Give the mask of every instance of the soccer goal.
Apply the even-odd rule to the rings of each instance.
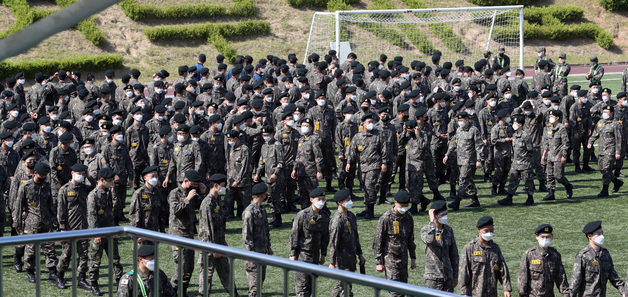
[[[313,52],[323,56],[331,49],[337,50],[340,61],[344,61],[348,52],[354,52],[361,61],[379,60],[379,55],[385,53],[391,59],[395,56],[404,56],[404,65],[413,60],[422,60],[429,64],[432,53],[437,50],[442,52],[441,60],[454,62],[459,59],[465,59],[465,64],[470,65],[482,57],[484,52],[490,50],[495,56],[499,47],[504,46],[506,54],[510,57],[510,66],[523,68],[523,5],[510,6],[420,9],[337,11],[333,13],[318,12],[313,15],[304,61]]]

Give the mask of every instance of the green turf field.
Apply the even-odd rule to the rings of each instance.
[[[613,257],[616,270],[623,280],[628,270],[628,257],[623,253],[628,245],[628,238],[623,235],[628,225],[624,220],[625,210],[628,206],[627,196],[628,184],[618,193],[609,198],[599,199],[596,196],[601,187],[601,175],[597,172],[587,174],[573,175],[573,164],[567,164],[566,176],[574,185],[574,199],[567,200],[562,186],[557,187],[557,201],[545,203],[540,201],[545,193],[535,193],[536,205],[527,207],[521,205],[525,200],[525,194],[520,194],[514,198],[516,205],[512,207],[502,207],[497,205],[496,200],[504,197],[494,197],[490,195],[490,185],[485,183],[477,183],[482,209],[462,209],[456,212],[450,212],[448,222],[454,229],[459,250],[477,235],[475,225],[478,218],[485,215],[493,215],[495,222],[495,242],[500,245],[510,271],[513,288],[513,296],[518,296],[516,286],[516,276],[521,256],[524,251],[537,243],[533,234],[536,227],[543,223],[550,223],[554,228],[554,239],[551,243],[562,255],[568,278],[572,275],[571,271],[576,253],[586,245],[587,241],[581,230],[587,222],[602,219],[606,240],[604,247],[608,249]],[[12,267],[12,247],[2,250],[2,283],[3,289],[0,296],[35,296],[35,286],[27,282],[25,273],[16,274]],[[367,259],[367,274],[383,277],[383,273],[375,272],[374,258],[371,247],[377,220],[367,221],[360,219],[358,223],[362,247]],[[426,213],[415,217],[415,241],[417,245],[417,269],[409,272],[409,284],[423,285],[424,253],[424,246],[420,240],[420,228],[429,222]],[[289,253],[288,239],[292,220],[294,213],[284,215],[284,227],[279,229],[271,229],[272,246],[276,256],[287,258]],[[265,296],[282,296],[282,274],[280,269],[269,267],[263,291]],[[160,245],[159,265],[170,277],[175,267],[170,246]],[[241,222],[237,220],[227,222],[227,241],[230,246],[241,247]],[[119,248],[125,271],[132,270],[131,240],[121,240]],[[246,295],[247,288],[243,262],[239,260],[235,263],[236,284],[240,294]],[[42,296],[72,296],[69,289],[62,291],[47,282],[42,282]],[[318,296],[327,296],[335,282],[325,279],[319,279],[318,286]],[[197,296],[198,265],[196,265],[191,287],[188,291],[190,296]],[[213,296],[227,296],[215,274]],[[373,294],[371,289],[354,286],[354,296],[369,296]],[[101,270],[101,289],[106,297],[107,285],[106,268]],[[610,80],[603,85],[617,91],[619,87],[619,80]],[[357,201],[353,210],[356,214],[363,209],[363,202]],[[381,215],[390,206],[376,206],[376,215]],[[608,285],[609,296],[619,296],[617,290]],[[77,296],[91,296],[90,292],[79,290]],[[294,286],[290,275],[289,291],[294,295]],[[448,186],[443,184],[440,188],[444,195],[448,193]],[[327,205],[335,213],[335,204],[331,200]],[[107,258],[103,255],[102,267],[106,267]],[[47,273],[42,258],[42,273]],[[480,181],[480,173],[478,169],[476,181]],[[584,78],[574,78],[575,82]],[[597,164],[592,164],[592,168],[597,168]],[[58,244],[57,254],[61,254]],[[620,78],[616,75],[607,78]],[[358,197],[363,194],[357,191]],[[625,165],[624,173],[628,173]],[[66,278],[72,275],[68,272]]]

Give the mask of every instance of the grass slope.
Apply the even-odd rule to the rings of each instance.
[[[516,205],[512,207],[497,206],[496,200],[503,198],[490,196],[490,184],[478,183],[480,201],[483,207],[479,209],[463,209],[449,214],[449,223],[454,229],[459,250],[477,235],[475,225],[480,216],[491,215],[495,221],[495,242],[499,244],[509,267],[514,296],[518,296],[516,288],[516,277],[522,252],[536,244],[533,232],[538,225],[549,222],[554,228],[554,239],[551,244],[563,255],[563,262],[569,278],[572,274],[573,260],[578,251],[588,244],[581,230],[588,221],[602,220],[607,240],[605,246],[613,256],[615,268],[622,280],[628,269],[628,258],[623,253],[628,245],[628,238],[623,235],[628,225],[625,220],[625,210],[628,206],[628,185],[610,198],[599,199],[595,197],[601,188],[601,176],[599,172],[575,175],[573,165],[568,163],[565,176],[575,185],[575,199],[567,200],[562,186],[557,187],[557,201],[547,203],[539,201],[545,193],[535,193],[536,205],[527,207],[521,205],[525,200],[525,194],[520,193],[514,198]],[[33,296],[35,291],[34,285],[28,283],[24,273],[16,274],[12,267],[13,248],[2,249],[2,296]],[[367,259],[367,274],[381,277],[385,276],[375,271],[374,259],[371,247],[378,220],[359,220],[358,224],[362,248]],[[424,248],[419,236],[420,228],[429,222],[425,213],[415,217],[415,242],[417,246],[417,269],[409,272],[409,283],[423,286]],[[284,215],[284,227],[271,230],[271,242],[276,256],[288,258],[289,252],[289,234],[294,213]],[[282,269],[269,267],[264,288],[264,296],[282,296]],[[170,278],[175,268],[171,247],[160,244],[159,255],[159,265]],[[241,248],[241,220],[232,220],[227,223],[227,241],[230,246]],[[125,271],[132,270],[132,241],[121,239],[119,248]],[[237,260],[235,264],[236,285],[240,294],[246,294],[247,288],[243,261]],[[42,296],[71,296],[70,290],[61,291],[47,282],[42,282]],[[319,279],[318,290],[320,296],[327,296],[334,284],[333,280]],[[200,267],[196,265],[189,291],[189,296],[197,296],[198,272]],[[107,289],[106,258],[103,254],[100,284],[104,293]],[[213,296],[228,296],[221,286],[217,274],[213,281]],[[354,296],[366,296],[372,294],[372,290],[354,285]],[[619,80],[609,80],[605,85],[615,90],[619,88]],[[353,210],[356,214],[363,209],[363,201],[357,201]],[[328,204],[333,214],[336,210],[331,195],[327,195]],[[375,212],[379,217],[389,206],[376,206]],[[616,290],[608,284],[609,296],[617,296]],[[289,291],[294,295],[293,279],[290,273]],[[443,194],[448,194],[448,185],[443,185],[439,187]],[[91,292],[79,291],[77,296],[91,296]],[[476,171],[476,181],[480,181],[480,172]],[[42,275],[46,272],[42,256]],[[624,165],[624,173],[628,172],[628,165]],[[57,244],[57,253],[62,252]],[[398,189],[395,183],[393,193]],[[69,271],[65,277],[72,276]],[[425,196],[432,197],[427,191]],[[619,78],[614,76],[608,79]]]

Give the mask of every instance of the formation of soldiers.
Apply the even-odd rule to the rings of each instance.
[[[525,205],[534,204],[534,191],[548,192],[541,200],[556,200],[556,183],[563,184],[567,198],[573,198],[573,186],[564,175],[565,163],[574,162],[576,174],[592,170],[589,163],[596,160],[603,179],[599,198],[618,192],[623,184],[621,170],[627,150],[628,70],[624,72],[623,89],[612,98],[612,90],[602,87],[604,69],[593,56],[587,86],[567,85],[570,68],[563,53],[555,64],[540,47],[530,88],[520,68],[511,77],[510,60],[502,47],[492,60],[489,54],[469,66],[462,60],[442,63],[440,51],[433,54],[430,65],[418,60],[405,65],[401,56],[389,60],[385,54],[365,65],[351,52],[341,64],[333,49],[323,57],[313,53],[303,65],[293,53],[285,59],[269,55],[255,64],[251,56],[238,56],[233,67],[229,68],[220,54],[212,65],[202,54],[194,66],[180,66],[172,84],[166,81],[171,75],[166,69],[153,74],[147,83],[140,82],[142,73],[135,68],[115,82],[115,72],[106,70],[104,82],[96,83],[94,75],[60,70],[50,76],[37,72],[34,84],[26,91],[22,72],[0,84],[0,185],[12,235],[115,226],[127,220],[133,226],[225,245],[225,221],[242,217],[244,249],[270,254],[269,226],[282,227],[282,214],[301,210],[293,222],[290,258],[323,265],[329,244],[329,267],[354,271],[364,263],[355,218],[375,219],[375,204],[395,204],[394,208],[381,216],[377,234],[389,234],[373,243],[378,269],[392,279],[407,280],[408,255],[414,264],[412,216],[427,210],[430,203],[446,207],[438,185],[449,184],[450,210],[458,210],[463,199],[471,199],[464,207],[480,207],[474,177],[478,167],[492,187],[492,194],[506,196],[497,203],[512,206],[520,181],[524,181]],[[110,251],[106,237],[77,243],[79,258],[78,286],[100,296],[98,277],[103,250],[113,255],[116,281],[125,282],[116,241]],[[467,279],[472,271],[466,266],[464,272],[444,267],[426,274],[426,285],[448,291],[456,285],[456,274],[461,275],[459,284],[470,294],[477,289]],[[55,257],[53,244],[42,244],[51,281],[64,289],[72,246],[64,242],[60,261]],[[174,262],[182,261],[182,284],[176,270],[170,282],[173,291],[187,290],[195,266],[193,250],[173,248]],[[427,231],[439,234],[424,242],[435,242],[450,255],[449,266],[458,266],[452,231],[442,222]],[[200,291],[210,284],[215,268],[224,287],[228,288],[228,261],[219,254],[208,257],[208,280],[201,279]],[[32,246],[15,248],[14,264],[16,272],[25,269],[30,282],[35,282]],[[491,244],[485,260],[496,263],[501,281],[507,279],[507,268],[500,266],[498,248],[481,236],[465,252]],[[246,263],[250,296],[257,296],[257,270],[266,268]],[[151,250],[140,255],[142,265],[136,275],[142,279],[149,279]],[[295,288],[307,297],[312,283],[307,275],[297,274]],[[332,216],[325,203],[324,192],[333,193],[339,210]],[[364,200],[365,210],[355,215],[349,211],[353,200]],[[127,187],[133,189],[129,212],[125,213]],[[400,190],[390,202],[391,186],[397,178]],[[334,295],[347,295],[341,282],[333,289]],[[424,176],[433,197],[427,198],[422,187]],[[267,199],[271,207],[269,216],[262,204]],[[361,198],[353,194],[360,188],[365,196]],[[174,97],[165,96],[172,86]],[[331,187],[336,178],[339,189]]]

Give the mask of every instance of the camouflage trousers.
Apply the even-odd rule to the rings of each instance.
[[[88,240],[81,240],[76,242],[78,264],[77,262],[77,272],[86,273],[88,269]],[[65,241],[67,242],[62,242],[62,251],[57,268],[60,275],[67,271],[71,261],[73,251],[71,242]],[[71,269],[76,269],[74,267]]]
[[[352,288],[352,284],[350,283],[347,284],[348,292],[346,292],[344,288],[345,284],[345,283],[341,281],[337,281],[331,292],[330,297],[353,297]],[[346,270],[354,272],[354,270],[344,269],[342,270]]]
[[[453,282],[450,280],[439,280],[425,279],[424,282],[425,287],[437,290],[448,292],[453,292]]]
[[[307,209],[311,204],[309,198],[309,194],[312,190],[318,186],[318,181],[316,176],[297,176],[297,183],[300,200],[301,209]]]
[[[447,146],[447,141],[437,141],[436,143],[432,142],[431,148],[431,152],[434,160],[443,160],[447,151],[448,147]],[[436,166],[435,169],[435,176],[440,180],[444,180],[446,170],[446,166]]]
[[[408,261],[407,257],[404,259],[400,259],[396,258],[391,255],[385,255],[385,265],[384,263],[385,270],[385,276],[387,280],[392,280],[407,283],[408,279]],[[389,292],[390,297],[403,297],[404,295],[397,293],[393,292]]]
[[[346,159],[342,162],[339,158],[338,163],[338,168],[342,168],[341,169],[338,176],[338,185],[340,189],[347,188],[350,190],[353,190],[355,175],[356,177],[356,165],[355,163],[351,164],[351,167],[348,173],[344,170],[347,164]]]
[[[207,279],[205,282],[203,277],[204,271],[204,257],[199,257],[198,264],[200,268],[199,275],[199,283],[198,290],[199,294],[203,294],[205,285],[209,285],[207,290],[208,294],[211,294],[212,282],[214,271],[216,271],[218,275],[222,285],[226,292],[229,293],[230,284],[229,283],[229,268],[230,270],[229,262],[227,257],[215,257],[211,255],[207,255]],[[236,290],[235,296],[238,295]],[[235,283],[234,288],[235,290]]]
[[[559,161],[553,162],[555,161],[546,161],[547,187],[548,189],[555,190],[557,182],[566,185],[570,184],[564,175],[564,165]]]
[[[458,165],[459,171],[459,190],[458,188],[460,198],[464,197],[465,193],[471,196],[477,195],[477,188],[473,179],[474,179],[476,168],[475,164],[465,164],[463,165]],[[473,161],[468,163],[474,163]]]
[[[114,275],[115,279],[121,278],[123,274],[123,268],[120,262],[120,258],[118,248],[118,243],[117,239],[105,238],[101,238],[100,242],[96,243],[94,239],[91,240],[91,250],[90,255],[91,263],[89,271],[89,280],[92,282],[97,282],[99,278],[99,271],[103,253],[103,251],[106,251],[108,256],[111,253],[113,261]],[[108,240],[113,240],[113,250],[109,250],[108,245]]]
[[[593,149],[587,149],[588,141],[589,137],[584,135],[586,131],[582,134],[574,134],[572,138],[573,160],[574,164],[579,165],[580,163],[581,148],[583,149],[584,153],[582,162],[587,165],[588,165]]]
[[[308,274],[295,271],[294,273],[295,287],[296,297],[310,297],[312,293],[312,276]],[[318,264],[319,260],[318,258],[314,259],[311,255],[303,252],[299,254],[297,260],[299,261],[309,263]]]
[[[236,204],[237,204],[237,217],[240,217],[245,208],[250,204],[251,198],[251,186],[240,187],[236,188],[229,186],[226,193],[224,203],[225,212],[229,216],[233,215],[233,211]]]
[[[539,179],[539,184],[545,184],[546,176],[545,169],[545,165],[541,164],[541,159],[542,155],[540,147],[534,147],[533,150],[533,164],[534,172],[535,176]]]
[[[526,188],[526,193],[531,196],[534,192],[534,184],[533,179],[532,168],[522,169],[515,169],[513,165],[510,170],[508,193],[509,194],[514,196],[521,180],[525,180],[524,181]]]
[[[258,269],[262,268],[261,274],[263,279],[259,280],[259,285],[262,286],[266,276],[266,266],[260,266],[253,262],[246,261],[245,264],[246,275],[248,283],[249,288],[248,295],[250,297],[255,297],[262,296],[261,292],[261,288],[258,288]]]
[[[55,268],[58,263],[58,260],[56,256],[54,242],[45,242],[40,244],[40,250],[45,255],[47,268]],[[35,251],[33,244],[26,244],[24,251],[24,268],[27,270],[35,269],[35,265],[39,265],[39,263],[35,263],[35,259],[36,255],[35,253],[39,253],[40,251]],[[23,234],[34,234],[45,233],[50,232],[49,226],[42,225],[26,226]]]
[[[598,155],[598,168],[602,175],[602,181],[605,186],[609,184],[617,178],[614,173],[615,165],[615,155]]]
[[[507,153],[496,149],[494,152],[494,167],[495,173],[493,179],[493,185],[505,184],[508,176],[508,172],[511,166],[512,161],[511,156]]]
[[[398,162],[394,163],[393,168],[392,177],[389,182],[389,188],[394,183],[394,179],[398,172],[400,174],[398,175],[399,181],[399,189],[406,189],[406,180],[405,176],[406,166],[406,154],[401,154],[397,156],[397,161]]]
[[[394,163],[390,162],[386,164],[387,166],[387,170],[385,171],[380,171],[379,183],[380,185],[379,190],[380,196],[380,200],[385,200],[386,198],[386,193],[390,192],[390,182],[393,178],[392,174]]]
[[[123,180],[122,176],[119,183],[114,183],[113,194],[113,202],[114,220],[116,224],[124,217],[124,210],[126,203],[126,193],[127,187],[126,176]]]
[[[175,264],[175,268],[173,274],[171,278],[171,283],[174,289],[178,289],[179,285],[179,272],[178,265],[179,261],[183,261],[181,270],[182,276],[182,280],[183,292],[185,296],[194,268],[194,258],[195,254],[194,250],[185,248],[180,249],[179,247],[172,247],[173,253],[173,259]]]
[[[431,166],[427,167],[425,163],[421,163],[420,168],[412,168],[417,170],[410,171],[409,169],[406,173],[406,178],[408,182],[408,190],[410,194],[412,204],[413,203],[420,203],[422,199],[423,195],[423,176],[425,176],[428,186],[433,192],[438,189],[438,182],[437,178],[434,173],[430,168],[434,168]]]
[[[376,202],[378,191],[379,193],[380,183],[379,179],[381,170],[372,170],[367,172],[361,171],[361,180],[363,181],[364,191],[364,199],[366,204],[375,204]]]

